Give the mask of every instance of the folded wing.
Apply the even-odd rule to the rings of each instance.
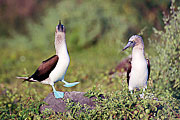
[[[59,58],[57,57],[59,56],[55,55],[46,60],[41,63],[41,64],[32,76],[29,77],[29,79],[32,79],[33,77],[33,79],[38,81],[42,81],[49,77],[49,75],[51,72],[55,67],[57,63]]]

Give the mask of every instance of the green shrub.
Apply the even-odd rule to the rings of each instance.
[[[155,49],[156,53],[156,57],[151,58],[152,66],[152,74],[151,74],[153,82],[154,82],[155,89],[163,89],[164,91],[167,90],[171,91],[173,93],[174,97],[180,98],[180,76],[179,72],[180,68],[180,24],[180,8],[179,6],[177,11],[175,11],[175,7],[173,4],[171,7],[170,14],[168,17],[164,17],[164,22],[165,26],[164,27],[164,31],[156,30],[154,27],[154,39],[150,40],[151,44]],[[160,87],[158,86],[161,85]]]
[[[135,92],[133,95],[130,94],[127,87],[125,85],[124,88],[120,91],[111,92],[105,93],[103,91],[96,89],[91,90],[85,95],[90,97],[94,96],[96,97],[95,102],[97,102],[96,107],[95,109],[89,109],[88,106],[83,106],[79,104],[72,103],[72,101],[69,101],[69,105],[68,108],[69,112],[66,113],[67,117],[67,118],[76,119],[118,119],[116,120],[123,119],[171,119],[180,117],[178,113],[179,111],[179,106],[178,101],[174,98],[168,93],[167,94],[159,95],[154,90],[154,92],[150,89],[148,89],[145,93],[145,99],[140,98],[139,95],[142,91]],[[106,99],[102,99],[100,96],[99,98],[100,94],[102,97],[102,93]],[[158,100],[154,99],[156,95],[157,98],[158,96]],[[147,94],[152,92],[154,97],[152,97],[152,94]]]

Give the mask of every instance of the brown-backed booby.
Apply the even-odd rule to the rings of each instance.
[[[42,62],[41,64],[32,76],[28,77],[16,77],[19,79],[24,79],[24,81],[35,82],[40,82],[44,84],[49,84],[52,86],[54,94],[56,98],[63,98],[64,94],[63,92],[56,91],[54,87],[54,83],[58,81],[61,81],[65,83],[64,87],[70,87],[74,86],[80,82],[69,83],[65,81],[64,82],[64,77],[68,68],[70,61],[69,55],[67,49],[65,35],[66,30],[64,26],[60,24],[62,23],[60,21],[59,24],[56,28],[55,37],[55,43],[56,55],[55,55],[48,59]]]
[[[130,64],[131,64],[129,68],[128,67],[127,76],[127,81],[129,89],[130,90],[132,94],[132,90],[134,90],[136,88],[143,88],[144,91],[146,87],[147,89],[147,80],[149,79],[150,71],[150,63],[148,59],[145,59],[144,52],[144,43],[142,37],[137,35],[133,35],[129,40],[128,43],[122,50],[123,51],[129,47],[132,47],[132,60]]]

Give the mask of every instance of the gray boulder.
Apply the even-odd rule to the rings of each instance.
[[[87,105],[88,105],[90,109],[91,109],[95,108],[95,104],[97,104],[92,100],[96,98],[97,97],[93,97],[89,98],[84,96],[85,92],[80,92],[74,91],[72,92],[64,92],[64,98],[55,99],[57,98],[55,98],[53,93],[50,93],[44,100],[48,105],[43,104],[40,108],[40,112],[42,112],[46,109],[45,108],[51,109],[56,112],[65,112],[67,111],[66,106],[66,100],[69,99],[73,102],[78,103],[80,103],[82,106],[86,104]]]

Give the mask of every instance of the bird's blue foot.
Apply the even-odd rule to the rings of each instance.
[[[55,98],[59,99],[57,98],[63,98],[64,96],[64,92],[57,91],[53,91],[54,93]]]
[[[53,90],[55,98],[63,98],[64,96],[64,92],[56,91],[54,87],[54,85],[52,85]]]
[[[80,82],[69,83],[63,80],[61,81],[65,83],[65,85],[62,85],[66,87],[71,87],[76,85],[80,83]]]

